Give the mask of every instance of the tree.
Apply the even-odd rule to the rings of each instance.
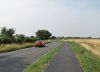
[[[39,30],[35,33],[36,35],[36,37],[42,40],[44,40],[49,39],[52,34],[47,30]]]
[[[21,34],[16,34],[15,38],[17,43],[21,43],[25,42],[26,38],[25,40],[25,35]]]
[[[30,36],[30,38],[34,38],[34,36]]]
[[[1,28],[1,33],[2,35],[6,35],[7,33],[7,29],[8,28],[5,27]]]
[[[9,28],[7,31],[7,35],[9,36],[13,36],[13,35],[15,32],[16,31],[12,28]]]
[[[13,36],[13,35],[15,32],[16,31],[12,28],[6,29],[8,28],[4,27],[1,29],[1,34],[4,35],[9,36]]]
[[[56,36],[51,36],[50,39],[56,39]]]
[[[10,37],[6,35],[0,35],[0,39],[1,43],[7,44],[8,43],[13,43],[13,41],[15,40]]]
[[[16,31],[12,28],[6,29],[8,28],[5,27],[1,28],[0,41],[2,43],[7,43],[5,44],[10,43],[16,42],[15,41],[15,39],[13,35],[15,32]]]

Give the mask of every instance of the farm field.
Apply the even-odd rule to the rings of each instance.
[[[97,56],[90,51],[88,50],[84,47],[78,43],[69,41],[70,42],[68,42],[70,47],[76,56],[78,60],[79,61],[82,68],[83,68],[84,72],[100,72],[100,60],[99,56]]]
[[[98,56],[100,56],[100,39],[69,39],[66,41],[74,41],[80,44],[85,47],[85,48],[89,50],[94,54]]]

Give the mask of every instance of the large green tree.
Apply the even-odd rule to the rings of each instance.
[[[1,29],[0,38],[0,43],[12,43],[16,40],[15,39],[13,35],[15,32],[16,31],[12,28],[7,29],[6,27],[2,27]]]
[[[52,34],[47,30],[39,30],[35,33],[36,35],[36,37],[42,40],[44,40],[49,39]]]
[[[1,29],[1,34],[4,35],[9,36],[13,36],[13,35],[15,32],[16,31],[12,28],[6,29],[8,28],[4,27]]]

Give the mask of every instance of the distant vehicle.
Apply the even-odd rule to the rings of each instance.
[[[45,43],[41,40],[39,40],[35,42],[35,47],[45,47]]]

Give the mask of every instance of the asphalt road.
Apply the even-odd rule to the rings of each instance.
[[[72,51],[65,42],[64,44],[64,48],[61,48],[57,54],[56,54],[54,58],[51,62],[49,66],[47,68],[45,72],[83,72],[83,71],[80,65]]]
[[[0,72],[21,72],[29,65],[33,62],[35,61],[40,57],[49,51],[53,48],[57,46],[58,45],[60,44],[57,42],[53,42],[48,44],[47,43],[46,47],[42,48],[35,48],[31,47],[33,48],[28,48],[24,49],[11,52],[5,53],[0,54]]]

